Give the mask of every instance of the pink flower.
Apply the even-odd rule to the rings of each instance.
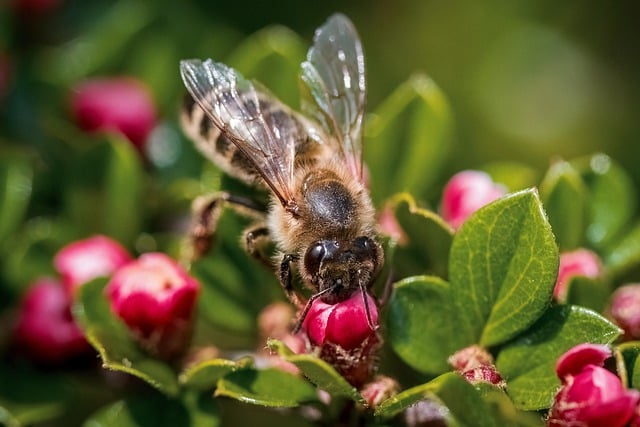
[[[451,225],[454,229],[458,229],[466,220],[470,215],[485,205],[501,197],[506,194],[506,189],[504,186],[494,183],[489,175],[481,171],[466,170],[458,173],[451,178],[444,188],[441,206],[441,214],[445,221]]]
[[[630,284],[618,288],[613,294],[611,298],[611,304],[609,310],[609,315],[619,327],[623,329],[625,333],[625,339],[630,340],[636,340],[640,339],[640,284]]]
[[[70,299],[59,283],[52,278],[41,278],[33,283],[25,295],[20,307],[19,315],[14,332],[14,338],[17,345],[31,358],[42,363],[59,363],[88,352],[91,348],[86,341],[82,332],[75,323],[72,317],[70,309]]]
[[[568,426],[621,427],[626,425],[633,418],[637,406],[640,401],[640,391],[624,389],[621,379],[603,367],[605,360],[611,356],[611,352],[607,346],[588,344],[581,344],[566,352],[558,361],[556,368],[557,375],[561,380],[562,386],[556,396],[547,421],[547,426]]]
[[[132,78],[120,77],[89,80],[79,84],[75,87],[71,102],[72,113],[79,127],[88,132],[107,131],[116,131],[125,135],[138,149],[142,149],[148,137],[156,122],[156,111],[148,91],[142,83]]]
[[[345,349],[353,349],[362,344],[364,340],[374,333],[367,320],[366,308],[363,300],[362,293],[358,291],[346,300],[333,304],[328,304],[318,299],[313,302],[312,306],[304,320],[303,327],[307,333],[312,344],[321,345],[328,343],[338,344]],[[378,312],[374,299],[367,294],[369,308],[372,322],[376,325],[378,320]]]
[[[379,228],[382,232],[401,245],[408,243],[408,237],[400,225],[393,209],[390,205],[386,205],[381,212],[378,221]]]
[[[54,266],[62,278],[63,283],[69,295],[73,295],[81,285],[99,277],[107,277],[114,273],[117,269],[131,260],[129,253],[117,242],[105,236],[97,235],[86,239],[73,242],[62,248],[54,258]]]
[[[572,278],[579,276],[595,279],[601,276],[603,268],[600,260],[597,254],[586,249],[579,249],[574,251],[562,253],[560,256],[559,269],[556,283],[554,289],[554,296],[558,302],[565,302],[568,294],[568,285]]]
[[[193,315],[199,291],[199,283],[172,259],[161,253],[147,253],[117,270],[106,287],[106,292],[111,303],[112,310],[125,322],[144,348],[160,357],[168,359],[178,356],[186,349],[191,337]]]

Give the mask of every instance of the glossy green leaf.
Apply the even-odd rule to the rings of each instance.
[[[299,81],[300,64],[305,57],[306,45],[297,34],[284,27],[274,26],[262,30],[245,39],[233,52],[226,62],[236,68],[248,78],[256,79],[289,106],[296,108],[300,105]]]
[[[81,286],[73,312],[75,319],[84,331],[88,340],[100,354],[104,368],[128,373],[142,379],[167,395],[176,395],[179,390],[177,376],[173,370],[166,364],[152,357],[139,348],[132,338],[126,325],[112,313],[107,300],[104,294],[105,280],[99,279]]]
[[[540,189],[541,198],[559,247],[563,250],[571,250],[581,245],[585,232],[587,220],[587,212],[588,194],[587,189],[578,172],[568,162],[558,161],[551,166],[541,184]]]
[[[67,209],[71,219],[75,221],[81,233],[86,234],[99,232],[108,235],[125,244],[133,241],[140,229],[144,214],[143,194],[144,178],[140,156],[131,143],[114,135],[104,144],[98,144],[85,152],[77,159],[70,172],[68,188],[65,193]]]
[[[215,396],[226,396],[247,403],[270,407],[294,407],[304,403],[314,402],[318,400],[315,388],[309,383],[296,375],[273,368],[261,370],[249,369],[239,370],[224,377],[218,382],[218,387],[215,392]]]
[[[25,213],[31,197],[33,180],[33,170],[27,159],[17,156],[8,156],[0,162],[0,242],[5,242],[9,235],[16,232],[24,218]]]
[[[638,388],[640,384],[640,363],[638,362],[640,354],[640,341],[631,341],[620,344],[614,348],[614,354],[616,361],[617,372],[626,387]]]
[[[364,405],[365,401],[355,388],[350,384],[330,365],[321,359],[313,355],[307,354],[295,354],[281,342],[277,340],[268,340],[267,346],[278,353],[283,359],[297,366],[304,375],[308,379],[319,388],[327,392],[333,396],[340,396],[349,398]]]
[[[491,417],[489,409],[478,392],[473,386],[457,374],[449,373],[442,375],[427,383],[405,390],[383,402],[376,408],[375,415],[382,417],[393,417],[412,405],[426,398],[431,398],[435,397],[443,403],[449,409],[450,413],[461,425],[476,426],[496,426],[495,422]]]
[[[605,265],[608,269],[609,273],[614,276],[618,276],[640,265],[640,223],[636,223],[634,227],[627,232],[620,240],[612,244],[605,255],[604,260]]]
[[[512,342],[508,344],[500,351],[496,363],[498,370],[507,381],[508,392],[518,408],[526,410],[538,410],[548,408],[560,383],[555,374],[555,365],[559,356],[575,345],[586,342],[601,344],[611,344],[622,332],[604,317],[588,309],[582,307],[565,305],[551,307],[529,330]]]
[[[386,321],[387,339],[400,358],[415,369],[421,372],[435,374],[445,372],[449,367],[446,359],[465,344],[457,340],[458,334],[457,313],[452,310],[449,284],[443,280],[436,277],[426,276],[416,276],[407,278],[395,284],[393,293],[389,303],[389,309]]]
[[[214,358],[201,361],[190,366],[183,371],[179,376],[179,382],[186,387],[203,390],[208,389],[213,389],[220,378],[227,374],[237,370],[246,368],[252,365],[252,360],[248,358],[234,361],[224,359]]]
[[[179,400],[169,399],[161,395],[141,396],[118,401],[100,409],[82,425],[86,427],[214,427],[221,424],[218,406],[208,393],[199,394],[191,392],[186,394]]]
[[[637,203],[637,195],[630,177],[615,161],[605,154],[598,153],[591,156],[578,159],[572,162],[582,175],[590,194],[589,204],[590,212],[590,221],[586,231],[586,236],[589,242],[596,247],[600,248],[607,244],[618,235],[633,216]]]
[[[540,317],[549,303],[558,268],[558,251],[549,225],[535,190],[527,190],[506,196],[480,209],[466,221],[454,237],[450,255],[450,278],[452,299],[456,309],[459,332],[465,344],[478,343],[486,347],[502,343],[526,329]]]
[[[449,104],[445,96],[434,82],[427,76],[419,74],[411,77],[408,81],[401,85],[385,100],[376,109],[368,119],[365,132],[366,140],[365,160],[372,173],[371,193],[374,201],[380,202],[399,191],[406,191],[421,199],[434,182],[443,166],[443,163],[451,148],[452,121]]]
[[[449,249],[453,239],[453,230],[442,218],[432,211],[418,207],[412,196],[407,193],[402,193],[394,196],[387,204],[387,208],[394,212],[397,221],[402,230],[404,236],[397,246],[393,261],[394,273],[399,277],[404,277],[423,274],[433,274],[443,277],[447,277]]]

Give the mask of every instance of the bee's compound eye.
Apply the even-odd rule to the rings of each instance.
[[[374,245],[370,238],[365,236],[359,236],[361,237],[357,237],[353,242],[353,245],[354,249],[361,251],[365,251],[366,252],[371,251],[374,246]]]
[[[304,262],[305,267],[308,272],[312,274],[318,272],[320,265],[324,259],[327,253],[327,249],[326,245],[322,242],[316,242],[310,246],[305,255]]]

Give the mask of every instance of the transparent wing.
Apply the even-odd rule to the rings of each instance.
[[[323,26],[316,30],[313,45],[308,52],[306,61],[302,63],[302,79],[309,89],[315,104],[311,106],[311,113],[322,123],[325,128],[338,142],[342,153],[349,164],[354,165],[356,175],[362,179],[362,130],[366,96],[366,88],[364,56],[359,37],[351,21],[342,14],[334,14]]]
[[[285,113],[288,109],[279,101],[264,91],[259,90],[238,72],[224,64],[215,62],[209,59],[204,61],[193,59],[181,61],[180,66],[182,78],[189,92],[224,135],[241,150],[253,164],[266,183],[286,208],[295,205],[292,188],[297,121],[291,114]]]

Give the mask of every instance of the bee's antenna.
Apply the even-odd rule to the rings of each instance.
[[[363,284],[361,280],[359,283],[360,290],[363,298],[367,320],[368,325],[372,331],[376,331],[379,327],[379,325],[374,325],[374,322],[372,321],[368,298],[367,297],[367,293],[366,288]]]

